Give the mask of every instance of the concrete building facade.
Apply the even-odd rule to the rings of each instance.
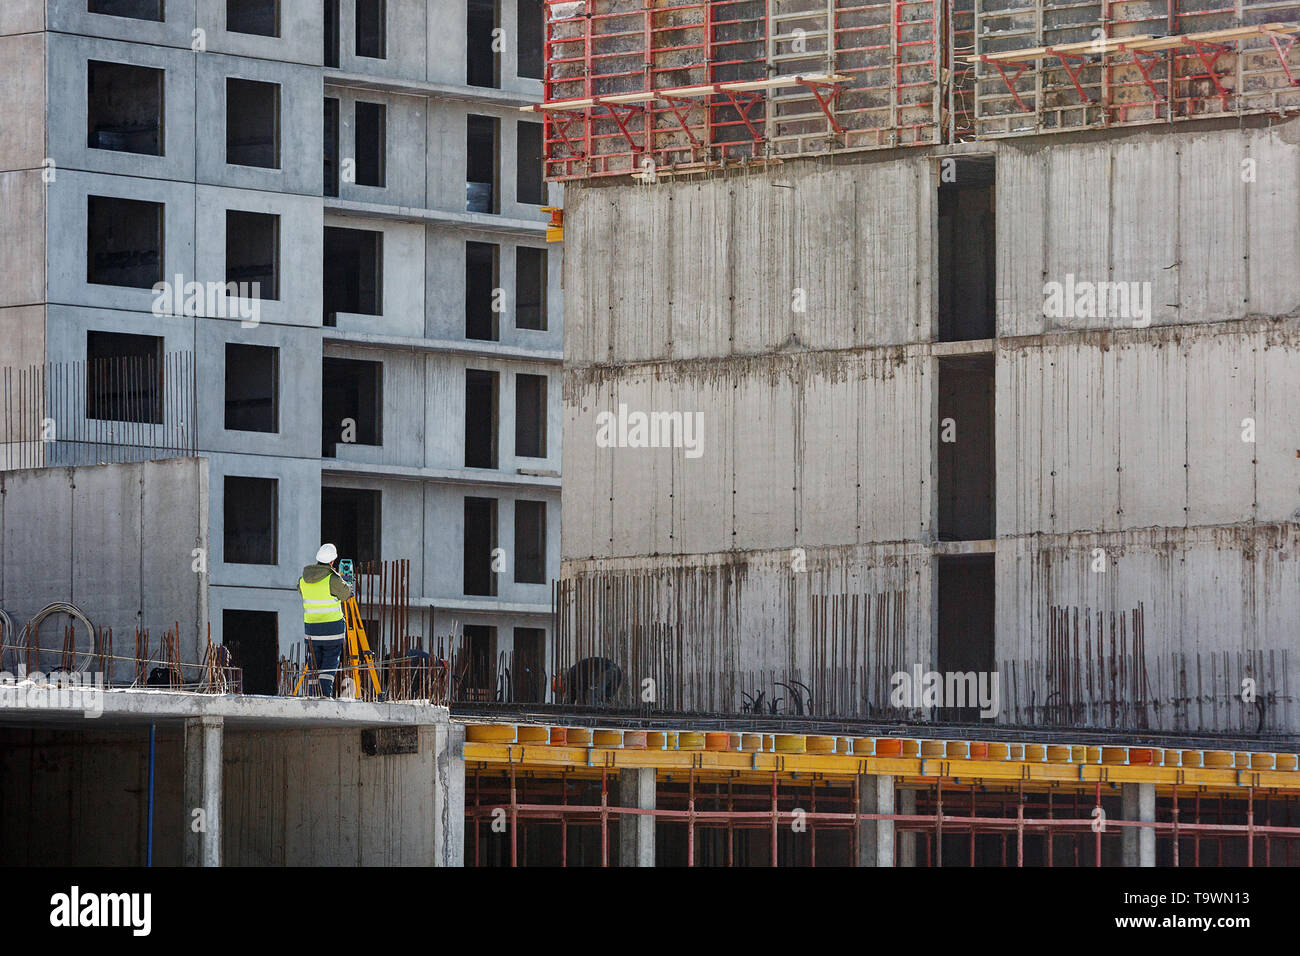
[[[411,635],[428,640],[470,627],[486,658],[512,652],[516,632],[544,646],[559,554],[560,348],[563,325],[559,245],[547,245],[542,207],[559,201],[559,187],[542,183],[540,122],[519,119],[518,105],[540,98],[541,3],[529,0],[21,0],[0,11],[0,56],[7,136],[0,148],[0,187],[7,240],[0,254],[0,334],[6,367],[48,366],[43,419],[57,428],[21,467],[73,463],[66,436],[94,431],[89,460],[131,460],[163,432],[208,463],[210,545],[204,568],[212,639],[221,642],[226,623],[282,654],[302,638],[297,576],[323,539],[356,561],[410,560]],[[189,355],[184,373],[162,379],[166,356]],[[158,396],[169,390],[183,394],[177,411]],[[33,438],[10,432],[10,449]]]
[[[624,704],[649,678],[665,711],[767,712],[854,718],[974,719],[974,708],[893,699],[896,674],[989,674],[1000,680],[998,723],[1126,730],[1296,732],[1298,446],[1291,408],[1300,384],[1300,216],[1300,135],[1286,50],[1275,54],[1257,22],[1294,8],[1203,15],[1229,58],[1207,76],[1173,47],[1212,41],[1163,36],[1192,14],[1170,8],[1170,24],[1097,21],[1107,42],[1087,52],[1092,7],[1059,24],[1031,5],[891,3],[869,22],[831,18],[817,3],[755,3],[732,32],[768,42],[724,76],[714,50],[727,39],[706,19],[673,44],[647,33],[646,60],[682,68],[647,83],[631,64],[591,94],[626,96],[625,135],[597,108],[551,145],[547,168],[566,183],[565,516],[559,647],[564,661],[606,656],[624,671]],[[555,8],[556,71],[573,69],[566,96],[583,93],[578,58],[616,49],[617,28],[583,30],[581,15]],[[1145,43],[1158,37],[1161,99],[1135,108],[1144,87],[1121,43]],[[889,38],[890,25],[911,31],[913,74],[887,71],[865,38]],[[931,126],[863,105],[899,103],[908,80]],[[1089,60],[1060,66],[1040,43],[1075,41]],[[618,0],[592,0],[616,25],[639,14]],[[598,158],[574,146],[585,137],[612,145]],[[557,124],[587,101],[550,103]],[[631,109],[647,102],[665,115],[653,124]],[[734,80],[707,99],[692,84]],[[813,103],[799,85],[843,96]],[[808,35],[802,59],[787,46]]]

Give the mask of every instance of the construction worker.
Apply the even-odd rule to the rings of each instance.
[[[305,636],[309,662],[313,662],[318,673],[321,692],[326,697],[333,697],[335,678],[344,643],[346,630],[343,603],[351,597],[351,589],[333,567],[339,556],[333,543],[324,543],[318,550],[315,563],[305,567],[298,583],[304,606]]]

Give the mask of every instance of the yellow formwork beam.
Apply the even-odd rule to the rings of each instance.
[[[606,730],[495,723],[466,726],[465,760],[545,770],[584,770],[650,768],[667,773],[686,771],[729,777],[760,775],[847,777],[868,773],[970,782],[1078,786],[1091,784],[1154,783],[1162,787],[1210,787],[1228,792],[1249,788],[1300,791],[1300,759],[1296,754],[1115,745],[1083,745],[880,737],[678,731]]]

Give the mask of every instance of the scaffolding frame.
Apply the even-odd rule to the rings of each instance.
[[[547,0],[545,102],[534,109],[545,116],[546,177],[559,181],[611,175],[665,175],[785,157],[939,142],[941,117],[939,33],[943,0],[760,0]]]
[[[670,777],[656,779],[656,808],[622,807],[611,803],[611,768],[573,768],[550,774],[512,760],[505,769],[480,762],[470,769],[474,802],[466,804],[467,863],[484,866],[485,841],[500,833],[506,838],[510,867],[527,866],[529,824],[559,827],[558,859],[543,858],[542,865],[569,866],[570,829],[598,831],[599,866],[611,866],[611,825],[649,815],[658,824],[684,825],[684,839],[672,847],[690,868],[701,864],[700,850],[711,849],[702,865],[737,866],[737,835],[766,830],[767,866],[818,865],[818,834],[835,842],[822,848],[850,861],[860,857],[862,824],[890,821],[897,835],[912,835],[913,866],[944,867],[944,848],[965,837],[963,865],[1060,865],[1101,867],[1116,864],[1115,839],[1127,830],[1150,830],[1155,836],[1157,853],[1173,866],[1292,865],[1293,847],[1300,849],[1300,826],[1291,822],[1300,812],[1300,790],[1243,788],[1240,793],[1175,785],[1160,790],[1155,821],[1121,820],[1116,812],[1119,792],[1102,782],[1044,786],[1024,782],[991,787],[981,780],[896,778],[897,788],[915,793],[915,810],[900,813],[897,789],[892,813],[861,812],[861,778],[799,777],[781,772],[712,774],[690,767],[684,789]],[[599,780],[599,803],[569,802],[576,785]],[[667,828],[656,825],[656,844],[669,848]],[[894,840],[894,866],[903,863],[902,840]],[[491,825],[503,815],[508,825],[504,833]],[[1262,822],[1255,816],[1262,801]]]
[[[1300,0],[1163,0],[1036,0],[802,0],[546,0],[544,103],[531,109],[544,115],[545,173],[552,182],[631,174],[645,179],[839,152],[966,142],[976,139],[1300,110]]]
[[[1102,0],[1018,7],[1004,0],[978,0],[975,15],[976,50],[964,59],[974,67],[975,132],[982,138],[1191,120],[1216,116],[1287,112],[1300,109],[1300,71],[1292,64],[1295,33],[1300,32],[1300,5],[1293,0],[1236,0],[1228,6],[1203,0],[1169,0],[1155,5],[1137,0]]]

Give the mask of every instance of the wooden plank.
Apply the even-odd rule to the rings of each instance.
[[[559,100],[519,107],[520,111],[533,112],[580,110],[606,103],[620,105],[650,102],[665,96],[688,98],[707,96],[721,91],[746,92],[795,86],[802,82],[823,83],[840,83],[850,79],[848,75],[823,73],[779,77],[757,81],[734,81],[719,83],[569,100]]]
[[[1205,43],[1232,41],[1262,35],[1286,35],[1300,32],[1300,24],[1274,23],[1171,36],[1159,37],[1146,34],[1129,37],[1110,37],[1100,41],[1082,41],[1047,47],[1041,47],[979,55],[969,55],[963,58],[969,62],[1016,62],[1049,58],[1061,53],[1070,54],[1100,54],[1126,50],[1161,50],[1190,45],[1194,42]]]

